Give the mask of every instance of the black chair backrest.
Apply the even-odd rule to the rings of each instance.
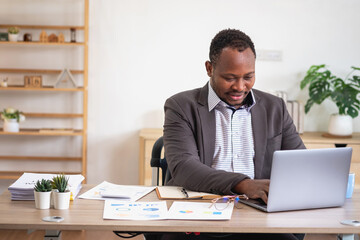
[[[150,163],[151,167],[156,167],[157,169],[157,185],[159,185],[159,169],[163,170],[162,171],[162,185],[165,185],[171,177],[171,175],[168,169],[168,164],[167,166],[166,158],[161,158],[161,153],[164,145],[163,142],[163,138],[161,135],[161,137],[157,139],[153,146],[151,159]]]

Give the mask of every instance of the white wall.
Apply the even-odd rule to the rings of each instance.
[[[225,28],[235,28],[243,30],[252,38],[258,50],[281,50],[284,58],[279,62],[257,61],[255,88],[266,90],[280,90],[287,91],[290,99],[306,101],[306,93],[299,90],[299,83],[310,65],[326,63],[335,74],[344,78],[352,66],[360,64],[360,22],[358,16],[360,2],[356,0],[301,0],[258,0],[250,1],[228,0],[185,0],[181,1],[159,0],[90,0],[89,79],[88,164],[88,183],[98,183],[104,180],[124,184],[136,184],[138,180],[138,133],[141,128],[153,127],[158,128],[162,127],[162,109],[165,99],[177,92],[203,86],[208,80],[203,63],[208,59],[208,51],[211,39],[219,31]],[[305,118],[305,131],[325,131],[329,115],[337,110],[332,102],[327,102],[320,106],[315,106]],[[360,117],[354,119],[354,131],[360,132]]]

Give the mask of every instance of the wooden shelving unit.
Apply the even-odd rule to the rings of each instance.
[[[0,91],[3,90],[10,91],[8,90],[26,91],[48,91],[69,92],[73,92],[84,91],[85,88],[81,87],[75,88],[55,88],[51,87],[33,88],[21,86],[10,86],[8,87],[0,87]]]
[[[65,30],[72,29],[81,30],[85,30],[86,27],[84,26],[79,26],[61,25],[16,25],[18,27],[21,29],[50,29]],[[0,24],[0,28],[6,28],[6,29],[10,27],[14,26],[14,25],[4,24]]]
[[[0,73],[23,73],[30,74],[28,73],[37,74],[60,74],[61,72],[61,70],[47,69],[24,69],[6,68],[0,68]],[[73,74],[84,74],[84,71],[82,70],[71,70],[69,71]]]
[[[11,45],[46,45],[50,46],[52,45],[57,46],[55,45],[62,46],[81,46],[85,45],[85,43],[79,42],[66,42],[62,43],[54,42],[36,42],[38,41],[26,42],[22,41],[14,42],[0,41],[0,44]]]
[[[38,93],[43,92],[54,94],[58,94],[62,92],[69,92],[69,94],[82,94],[82,103],[73,103],[76,104],[82,104],[82,113],[70,113],[32,112],[23,112],[27,119],[31,118],[38,119],[57,119],[61,121],[68,119],[79,119],[82,123],[82,129],[78,129],[40,128],[42,129],[23,128],[17,133],[4,132],[0,127],[0,138],[7,136],[15,136],[20,138],[26,136],[26,138],[37,137],[65,137],[69,138],[76,137],[81,137],[81,149],[79,149],[79,156],[67,156],[66,152],[63,156],[34,156],[29,154],[25,151],[20,151],[18,155],[0,154],[0,160],[21,161],[36,161],[77,162],[81,162],[81,170],[70,172],[59,169],[55,172],[51,170],[47,171],[39,171],[45,173],[57,173],[62,172],[66,174],[82,174],[86,180],[87,168],[87,133],[88,93],[88,41],[89,35],[88,31],[89,19],[89,0],[84,0],[83,19],[84,25],[31,25],[21,24],[17,25],[21,30],[26,29],[30,31],[37,30],[60,30],[69,31],[74,28],[84,39],[80,42],[71,42],[67,41],[62,43],[54,42],[46,42],[32,41],[28,42],[20,41],[16,42],[0,41],[0,48],[4,48],[13,49],[19,46],[29,48],[37,46],[45,46],[40,48],[36,47],[37,51],[42,51],[42,49],[49,49],[59,51],[63,48],[73,47],[76,48],[83,48],[82,65],[83,69],[70,69],[71,74],[76,75],[82,75],[82,86],[74,88],[56,88],[49,86],[43,86],[38,88],[15,85],[9,85],[6,87],[0,87],[0,94],[8,92],[17,92],[26,91],[28,95],[34,94],[41,97]],[[57,69],[45,69],[39,68],[29,69],[20,65],[9,68],[0,66],[0,73],[19,74],[25,75],[32,74],[57,75],[61,73],[63,66],[61,66]],[[25,171],[21,171],[21,165],[14,171],[5,170],[0,168],[0,179],[17,179]],[[15,24],[0,24],[0,29],[7,29]],[[34,171],[39,172],[35,167]],[[7,104],[2,101],[2,105]]]
[[[83,116],[83,114],[77,114],[59,113],[24,113],[24,114],[27,118],[31,117],[29,118],[82,118]]]
[[[20,131],[18,132],[4,132],[3,129],[0,129],[0,135],[19,135],[28,136],[82,136],[83,131],[81,130],[71,130],[73,131],[58,130],[46,131],[42,132],[41,129],[20,129]]]
[[[22,171],[1,171],[0,174],[0,179],[11,179],[15,180],[19,178],[24,172]],[[37,173],[49,173],[58,174],[58,172],[44,171],[37,171]],[[63,172],[61,173],[68,174],[83,174],[80,172]]]

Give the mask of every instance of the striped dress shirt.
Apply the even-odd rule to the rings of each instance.
[[[216,130],[215,149],[212,164],[212,168],[231,172],[235,172],[245,174],[254,180],[254,164],[253,160],[255,152],[254,147],[253,134],[251,120],[251,108],[256,104],[252,90],[246,100],[248,104],[246,104],[238,109],[233,108],[220,99],[212,88],[209,81],[209,91],[208,98],[209,112],[213,110],[215,111],[216,123]]]

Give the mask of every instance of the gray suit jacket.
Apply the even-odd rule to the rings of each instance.
[[[211,168],[214,153],[215,143],[215,110],[209,112],[208,107],[208,83],[202,88],[196,89],[179,93],[167,99],[164,107],[165,111],[164,140],[165,154],[172,178],[168,185],[175,185],[184,187],[190,190],[210,192],[224,194],[232,194],[231,189],[242,180],[249,177],[243,174],[223,171]],[[255,153],[254,162],[256,179],[269,179],[271,169],[273,152],[276,150],[297,149],[305,147],[295,128],[292,120],[287,111],[286,106],[283,100],[275,96],[253,89],[256,102],[255,106],[251,110]]]

